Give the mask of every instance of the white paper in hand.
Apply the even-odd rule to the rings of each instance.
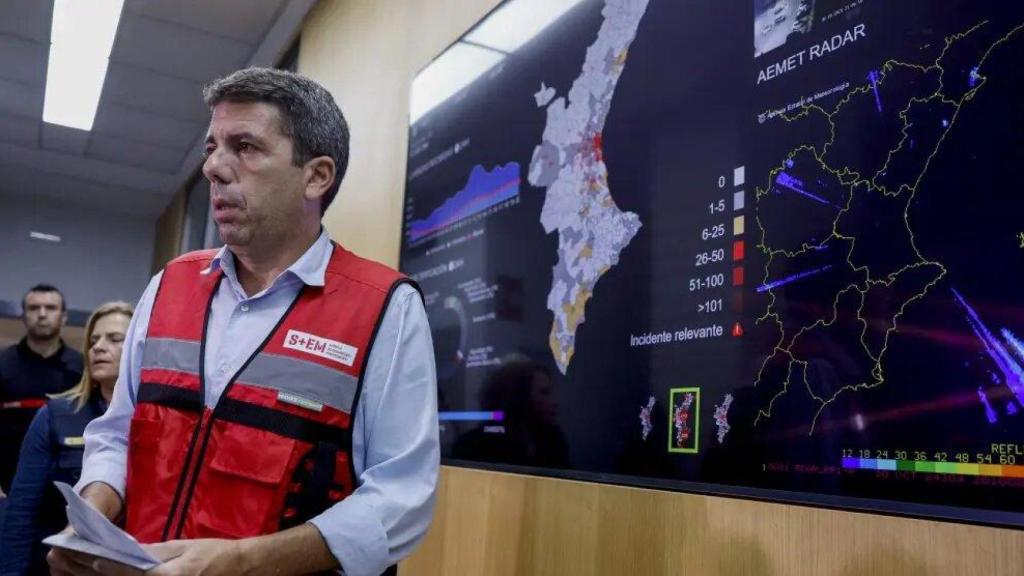
[[[149,570],[159,564],[131,556],[122,555],[102,546],[83,539],[76,534],[70,533],[60,533],[45,538],[42,542],[48,546],[68,549],[118,562],[144,571]]]
[[[71,535],[57,534],[42,541],[49,545],[69,548],[124,563],[143,570],[147,570],[161,563],[146,551],[133,537],[119,528],[79,496],[67,483],[54,482],[67,502],[68,519],[77,534],[78,539]]]

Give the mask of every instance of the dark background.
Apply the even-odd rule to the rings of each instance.
[[[452,273],[422,281],[435,334],[442,410],[506,410],[505,434],[487,433],[479,423],[444,423],[444,456],[456,462],[529,466],[542,473],[831,504],[913,510],[898,502],[954,506],[939,513],[986,522],[985,510],[1024,512],[1024,483],[948,475],[824,471],[838,466],[844,450],[928,452],[988,453],[992,443],[1024,440],[1024,409],[990,424],[975,391],[981,386],[999,407],[1011,400],[951,293],[958,290],[995,334],[1003,327],[1024,336],[1023,253],[1016,239],[1024,207],[1016,172],[1024,157],[1023,32],[995,50],[981,73],[988,79],[947,132],[933,127],[946,110],[915,105],[909,114],[918,147],[944,139],[912,197],[884,198],[861,187],[850,190],[816,166],[808,152],[797,156],[792,172],[841,204],[853,196],[841,230],[860,242],[853,257],[881,275],[907,262],[904,212],[920,255],[945,267],[945,275],[907,308],[886,348],[883,385],[838,395],[809,431],[818,406],[800,382],[775,400],[770,418],[755,418],[784,387],[785,365],[769,364],[755,388],[759,370],[779,337],[777,329],[754,321],[768,309],[769,297],[753,291],[767,273],[755,216],[762,218],[769,241],[827,234],[828,213],[785,195],[771,196],[770,174],[800,145],[822,147],[829,136],[823,117],[758,123],[757,114],[847,81],[851,89],[815,103],[828,111],[890,58],[926,66],[937,58],[945,37],[989,19],[984,28],[943,58],[945,93],[957,98],[982,48],[1024,21],[1024,8],[1002,2],[893,3],[869,0],[754,60],[752,46],[753,4],[651,0],[615,92],[603,137],[610,192],[621,210],[637,213],[643,226],[612,269],[599,280],[576,335],[576,353],[565,376],[558,372],[547,344],[552,317],[545,304],[557,255],[557,233],[546,235],[538,221],[546,190],[533,188],[526,179],[534,146],[540,143],[546,116],[532,98],[543,82],[565,97],[600,26],[602,2],[585,1],[466,90],[427,114],[410,131],[411,169],[468,136],[469,148],[407,184],[408,221],[424,217],[464,185],[471,168],[518,162],[522,170],[519,204],[435,240],[402,248],[402,269],[411,274],[460,257],[465,265]],[[899,138],[895,105],[929,84],[924,73],[919,82],[891,83],[881,92],[886,115],[878,115],[871,93],[862,104],[851,99],[835,117],[838,138],[826,159],[831,165],[873,166]],[[732,168],[746,165],[746,278],[739,311],[734,290],[723,290],[728,310],[716,316],[698,315],[694,306],[713,293],[690,294],[695,252],[731,245]],[[796,348],[808,364],[809,387],[820,395],[868,377],[872,362],[857,355],[856,301],[840,298],[836,323],[805,338]],[[792,323],[816,317],[841,288],[864,277],[844,267],[850,243],[834,239],[826,250],[799,258],[773,260],[768,279],[832,263],[830,272],[775,290],[775,309]],[[668,454],[670,388],[701,387],[699,455]],[[868,37],[756,87],[757,70],[859,24],[867,24]],[[872,291],[863,310],[877,339],[899,304],[933,279],[924,270],[887,290]],[[630,348],[630,335],[706,325],[713,320],[728,327],[740,320],[745,336]],[[466,368],[456,355],[486,345],[506,360],[504,368]],[[476,277],[499,286],[496,299],[470,305],[457,286]],[[728,416],[732,429],[721,446],[715,435],[714,408],[728,392],[735,399]],[[476,228],[484,237],[428,257],[426,250]],[[707,243],[699,238],[702,227],[727,221],[727,238]],[[655,397],[650,437],[641,438],[640,409]],[[725,197],[728,220],[709,215],[706,204]],[[817,2],[816,17],[856,2]],[[461,299],[462,318],[442,306],[451,295]],[[476,324],[467,319],[491,311],[498,320]],[[722,174],[730,181],[723,192],[716,184]],[[706,272],[731,272],[731,263]],[[770,196],[754,200],[758,187]]]

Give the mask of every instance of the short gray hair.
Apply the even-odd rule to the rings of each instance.
[[[281,128],[283,133],[291,139],[293,144],[293,162],[300,166],[312,159],[321,156],[327,156],[333,159],[336,168],[335,181],[321,200],[321,215],[325,212],[337,194],[341,182],[347,170],[349,151],[349,129],[344,116],[329,92],[319,84],[302,75],[278,69],[250,67],[216,80],[205,86],[203,93],[205,102],[211,109],[221,102],[265,102],[273,105],[280,111],[283,121]]]

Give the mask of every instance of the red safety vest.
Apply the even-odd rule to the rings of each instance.
[[[223,272],[209,270],[214,251],[191,252],[171,262],[164,271],[149,323],[135,411],[130,426],[126,494],[126,530],[144,544],[172,539],[213,537],[240,538],[272,533],[304,522],[349,495],[355,488],[351,431],[368,354],[391,293],[400,284],[409,281],[391,268],[360,258],[336,245],[326,270],[324,287],[305,286],[262,344],[231,379],[213,410],[204,406],[204,344],[211,304]]]

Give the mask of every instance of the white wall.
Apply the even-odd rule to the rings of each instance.
[[[119,299],[135,303],[144,289],[150,276],[154,239],[155,217],[115,213],[98,206],[80,206],[41,196],[0,194],[0,300],[19,302],[25,291],[36,283],[54,284],[65,293],[70,308],[87,311],[108,300]],[[57,244],[30,239],[30,230],[60,235],[63,240]]]

